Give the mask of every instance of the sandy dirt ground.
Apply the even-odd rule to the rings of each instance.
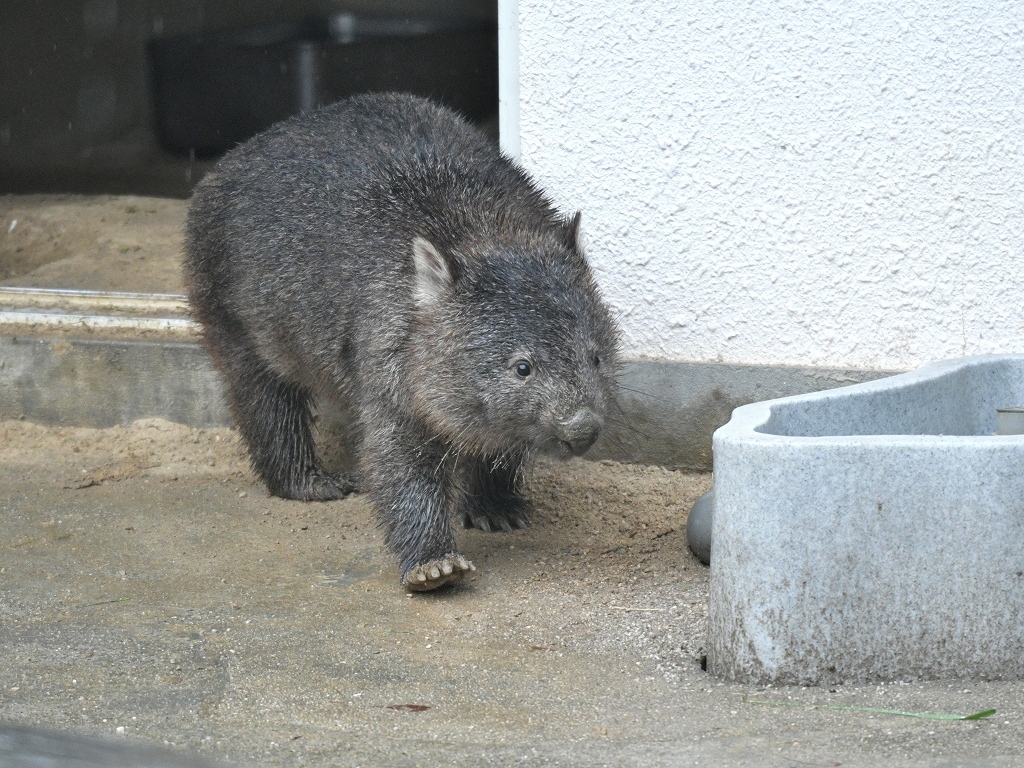
[[[622,612],[623,627],[636,625],[640,617],[645,628],[636,641],[667,672],[681,666],[700,666],[706,622],[707,569],[692,556],[685,543],[685,521],[691,503],[710,486],[710,475],[615,463],[577,460],[564,464],[542,463],[531,475],[529,491],[535,510],[529,533],[491,536],[470,530],[461,534],[470,544],[484,544],[482,550],[466,549],[482,572],[471,576],[470,584],[491,568],[485,564],[495,557],[505,573],[523,581],[527,599],[561,600],[567,592],[586,596],[584,603],[611,607]],[[359,495],[331,504],[303,504],[269,498],[250,470],[243,446],[234,430],[198,430],[154,418],[104,430],[45,427],[21,421],[0,422],[0,463],[16,465],[27,461],[48,466],[56,483],[71,492],[140,478],[160,485],[199,478],[237,484],[247,504],[257,504],[256,520],[268,510],[291,507],[299,517],[324,526],[358,520],[374,545],[375,534],[365,500]],[[389,555],[382,550],[373,557],[382,573],[395,570]],[[638,610],[655,598],[660,604],[655,612]],[[608,638],[596,631],[589,641],[602,646]],[[507,551],[494,549],[497,541],[507,542]],[[666,589],[674,594],[666,604]],[[633,612],[647,615],[627,618]]]
[[[20,421],[0,422],[0,721],[165,746],[245,764],[273,766],[435,766],[439,764],[605,766],[1011,766],[1024,757],[1024,697],[1020,683],[949,681],[780,689],[721,682],[702,670],[709,571],[690,554],[683,539],[687,509],[711,481],[708,475],[579,460],[536,467],[530,486],[535,524],[514,534],[459,531],[461,550],[480,568],[462,586],[423,595],[404,594],[391,556],[383,551],[372,511],[362,496],[324,504],[272,499],[254,478],[233,430],[197,430],[156,419],[104,430],[49,428]],[[975,722],[919,719],[843,707],[965,714],[995,707],[998,715]]]
[[[187,201],[133,196],[0,195],[0,285],[158,293],[182,293],[180,270],[182,237]]]

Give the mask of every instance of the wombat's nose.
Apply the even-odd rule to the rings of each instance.
[[[603,419],[598,415],[587,409],[582,409],[575,414],[568,421],[561,424],[559,428],[559,439],[569,448],[573,455],[579,456],[586,452],[596,440],[603,425]]]

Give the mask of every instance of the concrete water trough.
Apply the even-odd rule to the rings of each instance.
[[[1016,679],[1024,678],[1024,435],[1001,434],[1012,430],[1013,416],[996,412],[1024,405],[1024,355],[966,357],[928,365],[918,371],[847,387],[742,406],[714,436],[715,484],[709,615],[709,668],[724,678],[750,682],[810,683],[937,678]]]

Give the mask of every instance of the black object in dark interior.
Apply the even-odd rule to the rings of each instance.
[[[149,47],[158,140],[165,149],[205,157],[219,154],[287,116],[363,92],[402,91],[430,97],[478,122],[493,117],[497,111],[497,32],[492,23],[454,19],[402,19],[341,14],[308,22],[150,39]]]

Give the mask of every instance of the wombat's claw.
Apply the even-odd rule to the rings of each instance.
[[[279,495],[284,497],[306,501],[326,501],[340,499],[359,490],[359,475],[335,473],[317,472],[308,476],[301,485],[286,490]]]
[[[463,513],[463,528],[476,528],[485,532],[493,532],[498,531],[511,532],[516,529],[522,529],[527,527],[529,523],[528,517],[523,514],[505,514]]]
[[[406,575],[403,580],[403,586],[409,591],[431,591],[443,585],[459,581],[465,572],[476,571],[475,566],[469,561],[459,554],[452,554],[437,560],[432,560],[413,567]]]

